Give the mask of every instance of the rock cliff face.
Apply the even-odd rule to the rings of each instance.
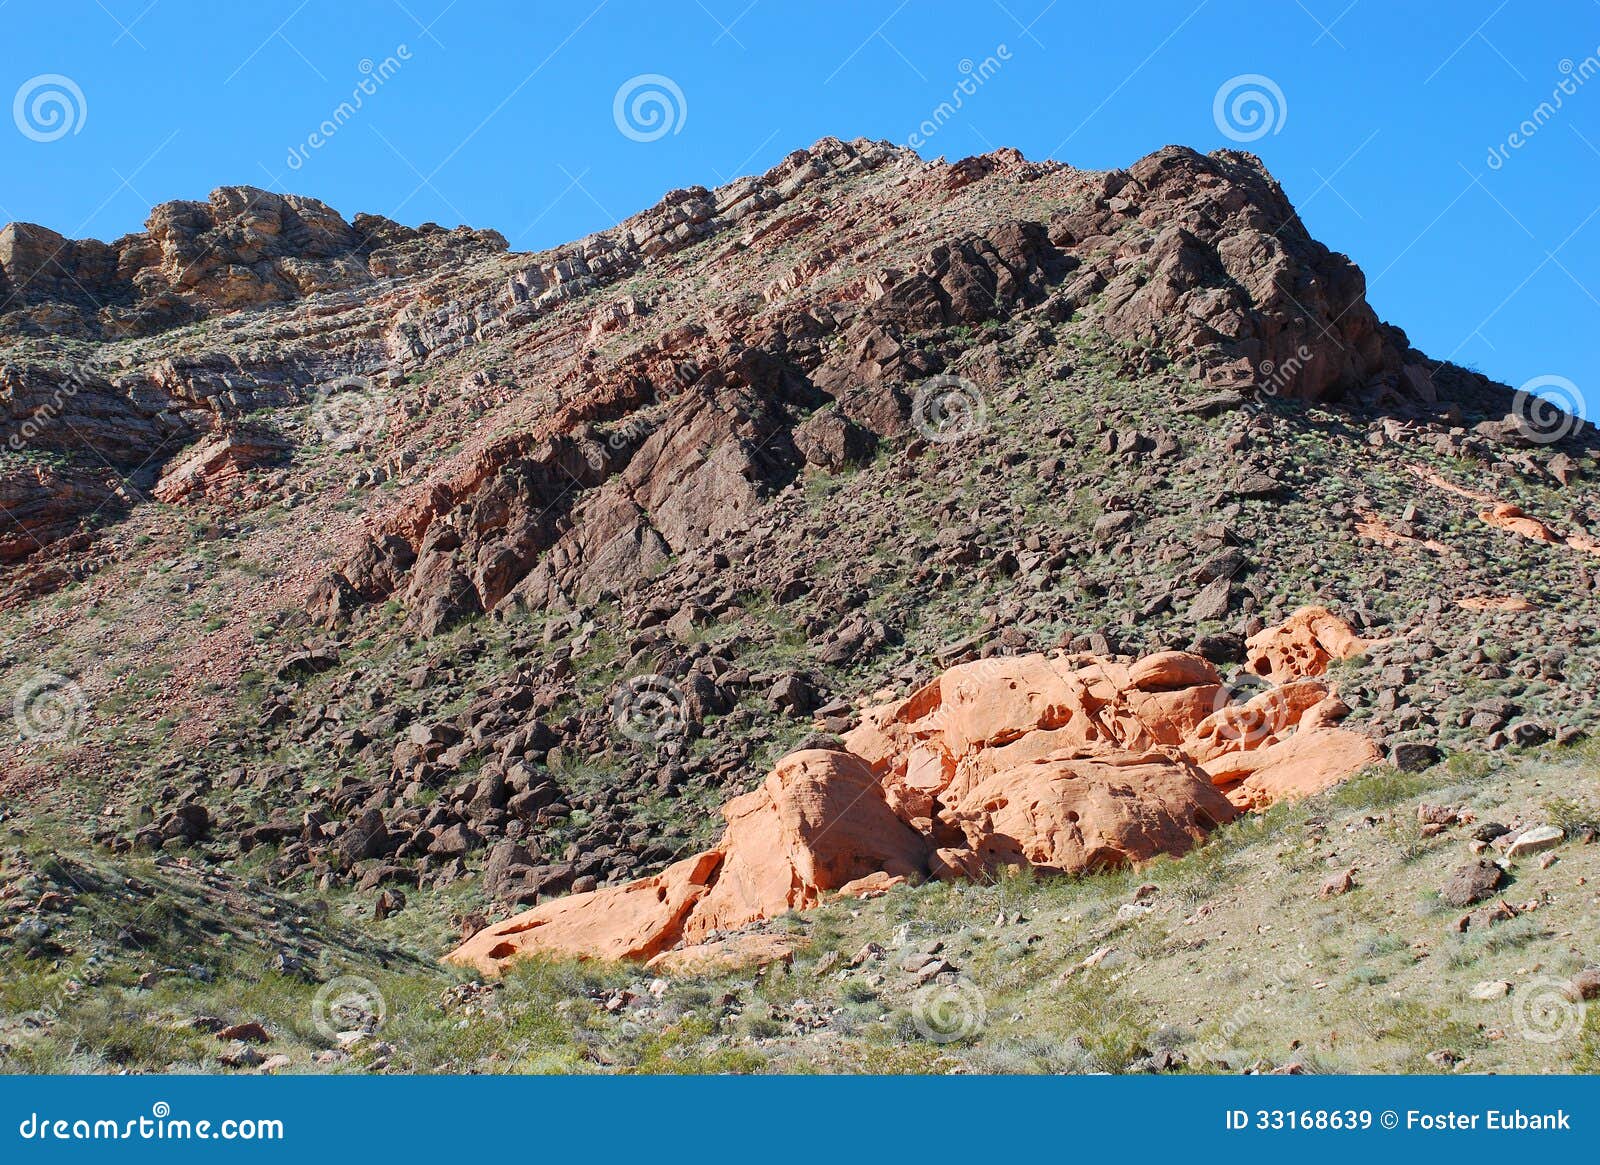
[[[348,224],[321,202],[244,187],[224,187],[205,202],[174,202],[155,207],[144,231],[110,243],[68,240],[43,227],[12,223],[0,230],[0,334],[19,340],[0,367],[0,437],[12,453],[45,453],[67,458],[93,486],[80,489],[0,461],[0,483],[22,509],[56,515],[47,525],[25,524],[13,557],[26,557],[126,509],[100,504],[113,491],[130,504],[151,496],[164,464],[193,458],[188,445],[237,441],[227,434],[253,414],[314,398],[319,384],[354,369],[377,369],[383,348],[366,314],[391,288],[505,252],[505,241],[495,232],[406,227],[369,215]],[[260,319],[262,311],[312,299],[317,303],[291,322]],[[45,568],[22,592],[71,576],[60,568]],[[59,342],[65,338],[101,343],[88,360]],[[158,338],[186,326],[191,342],[173,345]],[[247,423],[262,441],[287,449],[288,444]],[[221,334],[207,335],[202,325],[218,318]]]
[[[1434,406],[1439,393],[1399,333],[1381,328],[1366,302],[1360,270],[1309,238],[1277,185],[1248,156],[1167,149],[1115,174],[1091,177],[1026,163],[1007,151],[938,176],[941,196],[991,176],[1077,187],[1065,207],[1038,220],[1009,219],[915,249],[905,270],[883,267],[840,281],[841,255],[827,247],[765,289],[766,310],[736,307],[709,329],[694,324],[672,331],[601,376],[549,428],[548,444],[522,437],[486,448],[386,523],[382,533],[403,538],[416,566],[404,592],[422,630],[508,602],[537,607],[582,601],[745,524],[808,463],[836,469],[867,458],[880,441],[904,437],[918,421],[910,386],[947,368],[943,337],[1035,308],[1044,321],[1068,319],[1093,300],[1102,326],[1121,344],[1182,359],[1209,385],[1314,401],[1351,394]],[[909,164],[892,150],[835,144],[727,192],[686,196],[598,243],[607,275],[731,228],[746,216],[790,202],[820,177]],[[802,210],[730,244],[734,252],[817,227],[817,213]],[[591,339],[619,328],[644,309],[633,299],[609,306],[590,326]],[[605,426],[582,450],[556,436],[581,424]],[[928,197],[928,180],[912,178],[908,197]]]
[[[131,341],[215,319],[225,334],[197,333],[182,353],[130,341],[107,368],[44,361],[2,368],[6,426],[33,447],[67,453],[88,445],[120,473],[149,469],[245,415],[306,400],[339,376],[385,384],[498,336],[553,392],[531,426],[472,448],[380,520],[373,539],[403,538],[413,565],[402,592],[423,631],[498,605],[581,601],[744,524],[807,463],[842,468],[915,428],[914,387],[950,364],[950,334],[1035,312],[1044,325],[1090,308],[1109,336],[1150,362],[1182,362],[1205,385],[1310,400],[1347,396],[1421,407],[1488,389],[1456,369],[1441,378],[1367,307],[1360,271],[1310,238],[1277,185],[1250,155],[1169,149],[1108,175],[1026,162],[1009,150],[939,170],[885,144],[828,142],[716,191],[684,190],[616,228],[527,263],[492,232],[407,227],[365,214],[348,223],[318,201],[234,186],[153,210],[145,232],[110,243],[68,241],[41,227],[13,223],[0,233],[0,328],[13,333]],[[731,300],[705,317],[682,292],[603,299],[604,290],[639,272],[689,267],[755,266],[767,281],[756,298]],[[1038,216],[962,221],[943,207],[982,205],[981,190],[1002,184],[1026,193]],[[593,356],[653,317],[684,320],[602,363]],[[602,299],[580,318],[549,321],[566,303]],[[869,193],[840,189],[877,175]]]
[[[77,699],[66,731],[0,739],[0,789],[50,790],[110,853],[183,847],[203,863],[249,859],[278,887],[381,896],[380,914],[449,886],[477,917],[462,959],[491,971],[527,949],[691,963],[744,923],[907,879],[989,877],[1006,866],[1082,872],[1183,851],[1233,815],[1318,791],[1381,756],[1415,766],[1448,749],[1496,750],[1578,738],[1598,720],[1593,429],[1466,370],[1429,360],[1369,308],[1358,268],[1313,239],[1257,158],[1169,147],[1112,173],[1028,161],[1010,149],[945,164],[878,142],[824,140],[728,186],[680,190],[613,228],[539,254],[510,254],[494,232],[406,226],[242,187],[155,208],[146,231],[105,245],[14,223],[0,242],[0,699],[32,691],[43,660]],[[532,906],[511,931],[481,923]]]
[[[365,287],[398,276],[438,269],[442,251],[451,262],[505,251],[505,240],[495,232],[408,228],[383,218],[363,214],[350,224],[318,200],[242,186],[215,189],[207,202],[169,202],[154,208],[144,230],[111,243],[69,240],[39,225],[11,223],[0,230],[0,328],[13,333],[108,339],[143,336],[237,309],[285,304],[321,294]]]

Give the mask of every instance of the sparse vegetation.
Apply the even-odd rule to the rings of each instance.
[[[1519,1037],[1516,1006],[1539,976],[1569,977],[1593,961],[1597,747],[1564,747],[1596,722],[1590,580],[1582,558],[1480,521],[1477,501],[1419,481],[1414,467],[1505,495],[1577,532],[1581,507],[1542,451],[1501,445],[1473,429],[1505,402],[1477,381],[1444,384],[1451,417],[1287,398],[1190,411],[1238,353],[1155,342],[1232,286],[1176,287],[1184,307],[1139,318],[1136,285],[1163,278],[1146,212],[1109,219],[1072,263],[1025,255],[955,323],[942,301],[921,319],[882,278],[926,274],[930,236],[967,239],[1028,217],[1051,235],[1071,210],[1098,215],[1103,199],[1066,172],[1020,183],[1001,173],[949,191],[930,219],[875,167],[852,165],[748,220],[739,246],[707,210],[708,238],[640,264],[610,233],[558,254],[500,257],[430,234],[366,311],[367,284],[142,335],[0,339],[21,363],[115,356],[129,383],[162,400],[149,367],[228,368],[245,412],[295,438],[282,461],[243,468],[238,490],[96,513],[0,615],[0,693],[46,668],[78,686],[83,722],[62,738],[4,743],[6,849],[0,855],[0,1064],[17,1071],[201,1071],[257,1067],[211,1029],[257,1020],[285,1071],[702,1072],[1229,1072],[1295,1063],[1319,1071],[1540,1071],[1600,1063],[1595,1015],[1559,1045]],[[1120,656],[1191,647],[1237,671],[1251,630],[1309,602],[1339,607],[1373,642],[1330,672],[1352,725],[1386,746],[1437,745],[1445,761],[1371,766],[1329,793],[1240,819],[1182,857],[1092,875],[923,884],[764,923],[803,942],[789,964],[661,980],[641,967],[528,960],[491,985],[439,964],[462,934],[526,901],[651,872],[718,835],[721,806],[807,737],[836,744],[861,703],[913,691],[950,663],[1045,648]],[[308,391],[330,351],[369,352],[415,295],[417,356],[382,364],[385,430],[353,447],[324,439]],[[306,588],[350,566],[349,543],[397,516],[433,558],[317,625],[306,611]],[[1488,822],[1560,827],[1562,844],[1521,861],[1496,899],[1462,915],[1438,891]],[[917,435],[906,404],[933,369],[981,386],[984,427],[954,442]],[[677,685],[679,732],[639,741],[618,730],[612,705],[622,680],[649,675]],[[817,414],[885,430],[845,465],[805,463],[794,431]],[[519,585],[556,560],[532,595],[421,626],[418,612],[446,586]],[[574,403],[586,418],[572,439],[589,470],[538,449],[554,409]],[[329,986],[353,977],[383,1013],[323,1019]],[[0,471],[84,469],[85,457],[32,449]],[[1368,512],[1411,532],[1379,554],[1354,523]],[[384,847],[343,847],[368,811],[393,833]],[[1517,590],[1528,611],[1467,611],[1456,602]],[[628,478],[644,446],[671,454],[647,481]],[[494,852],[521,871],[509,890],[486,882]],[[596,334],[598,313],[628,299],[641,309]],[[1463,811],[1436,830],[1418,818],[1422,802]],[[1085,274],[1122,286],[1059,298]],[[1473,998],[1480,982],[1511,984],[1504,997]],[[677,428],[698,400],[713,423]],[[1223,570],[1221,602],[1196,608]],[[486,473],[460,498],[444,487]],[[1305,287],[1339,284],[1308,268]]]

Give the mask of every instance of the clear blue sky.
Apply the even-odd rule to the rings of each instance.
[[[1272,130],[1246,146],[1264,157],[1322,241],[1353,256],[1367,272],[1374,306],[1433,356],[1466,362],[1516,386],[1538,376],[1564,376],[1600,402],[1600,76],[1582,80],[1600,55],[1600,6],[1592,0],[1258,0],[1146,0],[1116,5],[1042,0],[972,0],[938,4],[877,0],[528,3],[433,0],[0,0],[5,49],[0,99],[12,99],[13,126],[0,121],[0,220],[34,220],[71,235],[109,239],[140,227],[150,204],[241,183],[311,194],[342,211],[499,228],[517,248],[543,248],[609,225],[678,188],[760,170],[823,135],[908,140],[974,66],[993,56],[998,66],[919,149],[956,158],[1004,145],[1089,168],[1123,165],[1168,142],[1217,149],[1251,124],[1217,119],[1217,93],[1242,74],[1270,78]],[[650,123],[615,119],[618,89],[645,73],[670,78],[673,129],[649,141]],[[315,149],[307,143],[365,76],[374,92]],[[1516,149],[1505,143],[1565,79],[1571,91]]]

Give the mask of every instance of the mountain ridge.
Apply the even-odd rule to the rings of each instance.
[[[12,229],[0,242],[7,294],[33,297],[0,317],[1,691],[16,696],[18,734],[0,742],[6,797],[31,832],[104,862],[227,886],[248,878],[296,899],[334,898],[355,926],[392,936],[408,960],[430,962],[508,911],[631,887],[688,854],[714,852],[720,805],[750,795],[792,755],[833,754],[870,708],[911,699],[939,674],[985,662],[1089,656],[1113,672],[1181,654],[1194,701],[1250,707],[1249,645],[1305,608],[1326,609],[1363,648],[1325,663],[1332,718],[1401,782],[1459,755],[1489,767],[1584,738],[1596,723],[1593,600],[1600,529],[1593,428],[1468,370],[1428,359],[1370,309],[1359,268],[1312,238],[1258,158],[1167,147],[1115,172],[1080,171],[1006,150],[944,164],[880,142],[823,140],[758,176],[676,192],[613,228],[541,253],[509,254],[493,232],[396,229],[274,194],[165,205],[153,230],[51,267],[50,238]],[[944,851],[952,821],[907,811]],[[276,925],[251,916],[249,941],[286,942]],[[71,276],[114,292],[102,308]]]

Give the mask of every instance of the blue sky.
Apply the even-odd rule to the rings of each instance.
[[[1152,0],[1119,6],[1044,0],[966,0],[962,3],[576,0],[572,3],[423,0],[212,0],[0,0],[6,50],[0,97],[12,97],[12,126],[0,121],[0,220],[38,221],[71,236],[109,238],[140,228],[150,204],[241,183],[316,195],[342,212],[499,228],[518,249],[546,247],[612,224],[679,186],[717,183],[764,168],[822,136],[919,139],[922,155],[956,158],[1004,145],[1087,168],[1122,166],[1171,141],[1207,150],[1249,142],[1283,183],[1315,235],[1365,268],[1375,308],[1433,356],[1473,365],[1513,385],[1557,375],[1600,400],[1600,74],[1600,8],[1593,0],[1545,0],[1536,6],[1489,0]],[[933,116],[964,77],[982,76],[953,118]],[[667,95],[670,124],[629,119],[630,96],[647,94],[638,117],[664,112],[649,91]],[[365,77],[361,108],[310,144]]]

